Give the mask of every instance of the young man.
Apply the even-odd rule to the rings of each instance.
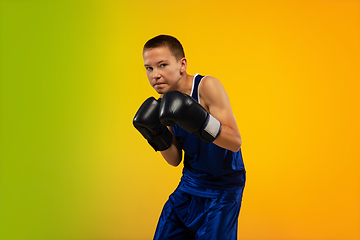
[[[180,184],[165,204],[159,220],[154,239],[203,239],[232,240],[237,239],[237,225],[245,179],[245,171],[240,148],[242,142],[235,118],[226,92],[219,80],[211,76],[191,75],[187,74],[187,61],[181,44],[176,38],[166,35],[160,35],[149,40],[144,46],[143,57],[149,83],[162,97],[157,100],[152,97],[147,99],[140,107],[133,120],[134,125],[156,151],[160,151],[163,157],[170,165],[178,166],[182,160],[182,154],[184,150],[184,163],[183,174]]]

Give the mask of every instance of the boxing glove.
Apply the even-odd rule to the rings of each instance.
[[[160,123],[159,117],[159,113],[160,101],[155,99],[154,97],[150,97],[141,105],[134,117],[133,122],[134,127],[137,129],[154,149],[156,151],[162,151],[168,149],[171,145],[173,140],[173,136],[167,127]]]
[[[197,136],[203,141],[207,143],[213,142],[219,134],[221,130],[221,123],[204,109],[201,105],[188,95],[182,93],[178,91],[171,91],[164,94],[161,102],[160,107],[159,117],[161,123],[168,126],[172,126],[176,124],[181,127],[188,132]]]

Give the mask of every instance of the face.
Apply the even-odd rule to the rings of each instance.
[[[185,58],[183,58],[178,61],[176,60],[175,56],[173,56],[168,47],[160,47],[147,50],[143,53],[144,64],[149,82],[154,89],[160,94],[163,94],[169,91],[178,89],[180,81],[183,75],[186,71],[187,62]]]

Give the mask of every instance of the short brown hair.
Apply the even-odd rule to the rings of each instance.
[[[185,57],[185,54],[182,46],[180,42],[175,37],[167,35],[159,35],[151,39],[146,42],[143,49],[143,53],[147,50],[154,48],[160,47],[167,46],[172,54],[177,60],[177,61]]]

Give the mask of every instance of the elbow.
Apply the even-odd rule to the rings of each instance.
[[[176,157],[178,158],[173,158],[173,157],[166,159],[165,159],[169,165],[174,166],[172,167],[176,167],[181,163],[182,159],[181,156]]]
[[[232,148],[234,149],[229,149],[234,152],[238,152],[240,150],[240,146],[236,147]]]
[[[169,164],[170,165],[174,167],[177,167],[180,163],[181,162],[172,163],[168,162]]]
[[[234,145],[232,149],[230,150],[234,152],[238,152],[240,150],[242,143],[242,141],[241,136],[240,138],[236,140]]]
[[[177,167],[181,162],[181,158],[177,159],[171,159],[167,160],[168,164],[174,167]]]

